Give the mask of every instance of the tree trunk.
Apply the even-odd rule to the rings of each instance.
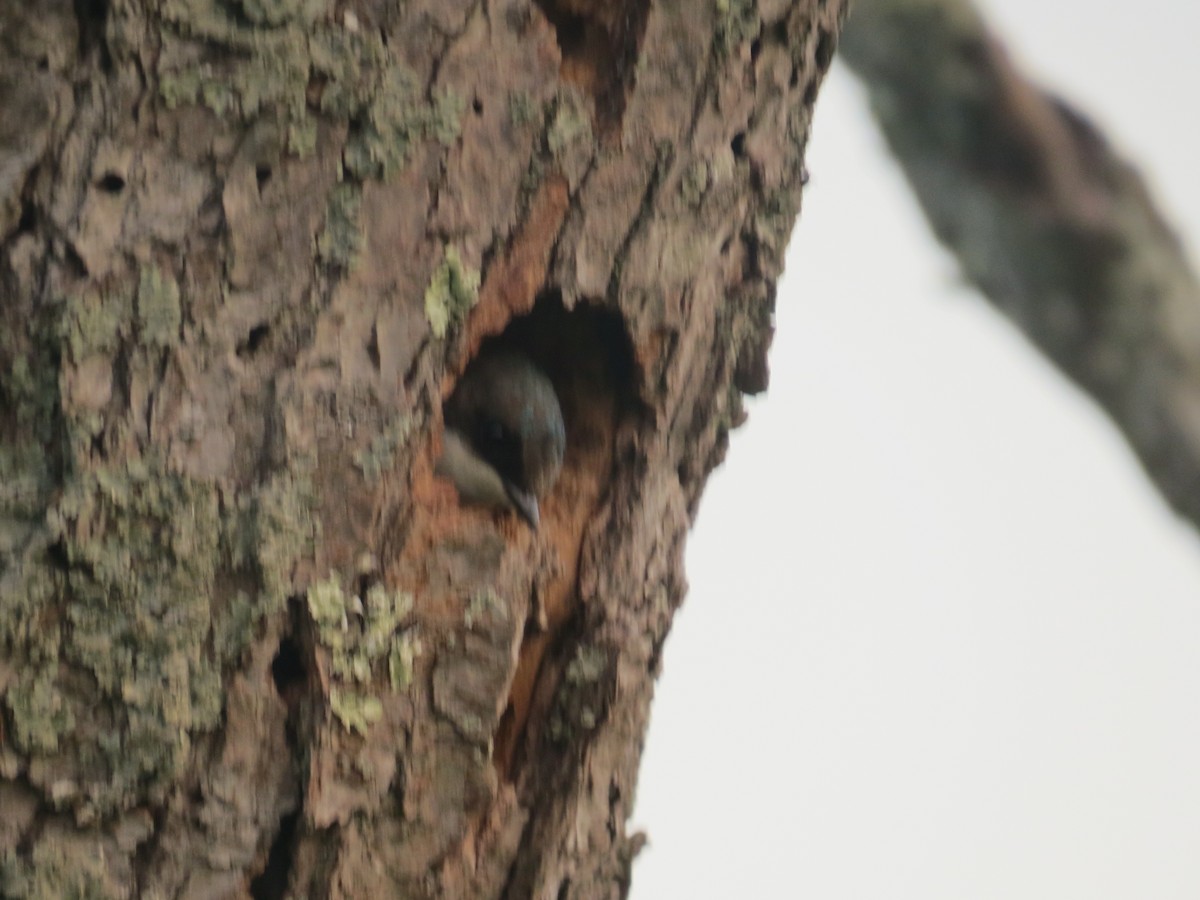
[[[799,201],[811,108],[844,12],[840,0],[683,2],[286,0],[0,1],[0,895],[27,897],[608,897],[624,895],[640,836],[625,833],[659,651],[683,592],[682,544],[704,483],[741,416],[741,393],[764,389],[776,280]],[[444,400],[473,355],[489,341],[521,347],[552,377],[568,427],[565,465],[536,532],[511,515],[467,506],[434,473]]]

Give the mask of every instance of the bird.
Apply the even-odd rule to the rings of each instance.
[[[561,472],[566,442],[566,431],[559,401],[549,377],[527,356],[516,349],[502,348],[483,351],[468,367],[444,406],[443,450],[434,471],[454,483],[462,500],[475,504],[513,510],[536,530],[540,521],[538,498],[552,489]]]

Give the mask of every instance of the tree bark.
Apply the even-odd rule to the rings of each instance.
[[[840,0],[682,2],[285,0],[51,0],[38,4],[0,0],[0,895],[27,897],[621,897],[641,838],[625,832],[660,648],[683,592],[682,545],[705,480],[742,417],[741,393],[764,390],[776,281],[799,201],[812,105],[844,15]],[[441,404],[470,359],[488,341],[519,346],[555,381],[568,429],[565,465],[536,533],[510,515],[466,507],[431,471],[441,440]]]
[[[965,275],[1069,377],[1094,398],[1112,418],[1169,504],[1200,527],[1200,283],[1178,238],[1160,214],[1142,178],[1078,111],[1024,79],[971,3],[961,0],[860,0],[847,30],[841,56],[867,87],[876,118],[939,239],[956,255]]]

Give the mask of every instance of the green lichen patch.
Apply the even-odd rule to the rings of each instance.
[[[330,694],[330,705],[332,710],[347,731],[353,731],[365,736],[371,726],[382,718],[383,710],[381,701],[375,697],[350,690],[332,688]]]
[[[541,109],[539,105],[527,91],[512,91],[509,96],[509,117],[512,124],[518,128],[534,122],[540,117]]]
[[[460,134],[460,118],[465,105],[462,98],[448,93],[436,94],[430,103],[424,100],[415,76],[401,65],[395,64],[387,69],[371,99],[359,118],[359,125],[348,140],[343,157],[346,171],[359,178],[389,178],[402,168],[409,156],[413,145],[419,140],[434,139],[447,146]]]
[[[14,851],[6,850],[0,857],[0,896],[27,898],[31,900],[104,900],[128,895],[109,881],[106,862],[102,855],[97,855],[90,843],[85,846],[83,841],[51,840],[37,840],[28,858],[23,858]]]
[[[21,438],[8,445],[0,444],[0,640],[6,632],[3,623],[5,614],[4,585],[11,580],[16,580],[17,570],[23,565],[22,558],[30,552],[36,535],[44,535],[44,509],[53,486],[45,451],[26,431]]]
[[[319,531],[319,524],[313,517],[315,502],[311,482],[301,465],[296,471],[277,473],[262,485],[225,503],[221,555],[228,571],[220,574],[218,588],[231,581],[236,585],[221,591],[226,600],[220,614],[213,618],[213,641],[218,659],[224,666],[235,662],[250,643],[259,619],[282,609],[287,596],[292,592],[290,574],[295,562],[309,554]]]
[[[464,612],[464,623],[468,629],[473,629],[477,626],[487,627],[491,622],[498,620],[503,622],[509,620],[510,614],[509,607],[495,591],[489,588],[485,588],[473,593]]]
[[[266,30],[217,0],[166,0],[159,11],[166,25],[167,48],[162,58],[159,83],[162,96],[169,106],[201,102],[222,117],[232,112],[247,121],[270,107],[290,121],[305,115],[306,100],[305,91],[310,71],[307,23],[293,22],[285,26]],[[195,63],[195,52],[171,40],[173,31],[184,44],[193,41],[223,49],[223,53],[211,54],[209,61]]]
[[[690,207],[698,208],[710,182],[708,164],[703,160],[696,160],[686,170],[680,183],[680,193],[685,203]]]
[[[355,463],[369,481],[374,482],[386,471],[392,467],[397,450],[404,445],[413,429],[413,419],[408,416],[400,416],[383,429],[371,442],[368,447],[355,453]]]
[[[427,98],[416,75],[399,62],[375,29],[347,27],[344,22],[315,17],[326,5],[315,0],[240,0],[244,17],[216,0],[166,0],[161,13],[175,41],[164,55],[159,81],[161,95],[169,107],[202,103],[224,118],[232,113],[245,122],[267,114],[275,117],[288,137],[288,149],[302,157],[315,148],[317,129],[313,110],[352,126],[342,159],[347,173],[358,179],[388,178],[404,166],[416,141],[431,139],[448,145],[459,136],[463,99],[445,92]],[[222,48],[196,63],[196,45]]]
[[[447,245],[442,261],[435,270],[424,295],[425,313],[435,337],[444,338],[451,326],[460,323],[477,302],[480,283],[480,273],[467,267],[463,262],[456,248]]]
[[[393,637],[388,658],[389,681],[394,691],[401,691],[407,689],[413,681],[415,659],[421,654],[422,645],[414,630],[411,629]]]
[[[223,496],[215,486],[171,474],[161,465],[133,462],[125,466],[78,473],[44,514],[44,538],[37,553],[26,550],[0,581],[0,641],[20,674],[3,697],[16,750],[29,755],[53,753],[74,778],[57,780],[50,800],[81,815],[102,815],[162,797],[188,764],[194,736],[217,726],[222,711],[221,667],[235,661],[253,635],[260,616],[282,607],[293,562],[309,547],[313,530],[306,493],[283,475],[237,503]]]
[[[73,360],[79,362],[94,354],[110,354],[116,350],[123,335],[128,333],[134,310],[133,291],[127,287],[104,290],[91,289],[69,298],[66,302],[61,321],[64,334]],[[178,291],[176,287],[175,297],[178,305]]]
[[[594,731],[606,710],[608,701],[605,680],[610,668],[609,654],[599,646],[584,644],[577,647],[563,674],[548,725],[548,733],[553,740],[561,742],[570,741],[576,734]]]
[[[566,89],[558,94],[553,105],[550,123],[546,137],[547,147],[554,158],[561,159],[572,146],[580,144],[590,147],[592,136],[591,115],[584,99],[576,90]]]
[[[55,683],[53,667],[47,665],[24,669],[5,695],[5,701],[10,713],[14,742],[18,750],[29,755],[57,752],[61,738],[73,729],[75,721],[73,712]]]
[[[386,660],[389,681],[394,690],[402,690],[411,683],[414,662],[421,649],[413,628],[402,629],[413,608],[413,595],[400,591],[389,591],[379,584],[372,585],[365,598],[346,595],[335,576],[311,586],[307,596],[307,605],[320,643],[329,651],[331,672],[337,682],[330,692],[330,708],[346,729],[362,733],[382,715],[381,701],[364,689],[372,680],[376,664]]]
[[[360,220],[360,213],[362,193],[360,184],[344,182],[335,186],[330,195],[323,229],[317,239],[317,248],[320,258],[326,263],[346,269],[351,269],[361,249],[363,236]]]
[[[140,338],[146,345],[162,347],[168,346],[176,340],[181,320],[180,297],[179,286],[173,277],[156,266],[150,265],[141,268],[137,294],[137,313]]]
[[[715,38],[717,50],[725,55],[742,44],[751,40],[757,35],[761,25],[759,16],[754,0],[715,0],[717,23]]]
[[[141,795],[171,785],[185,763],[193,732],[215,727],[220,715],[220,678],[205,648],[212,615],[208,600],[217,554],[219,527],[216,499],[211,488],[135,464],[124,470],[106,470],[82,475],[66,486],[47,518],[61,558],[57,566],[43,566],[26,572],[25,587],[37,590],[52,581],[57,591],[40,590],[41,607],[18,610],[18,629],[11,632],[20,655],[28,661],[59,658],[60,664],[22,683],[8,701],[15,720],[21,720],[22,747],[27,753],[61,747],[75,723],[105,721],[104,739],[66,748],[78,757],[84,777],[80,792],[100,812],[125,806]],[[66,600],[57,628],[21,628],[45,613],[51,600]],[[78,672],[86,672],[100,697],[79,687]]]

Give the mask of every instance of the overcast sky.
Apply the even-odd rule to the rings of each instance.
[[[957,277],[952,261],[937,248],[871,124],[858,86],[837,66],[819,100],[809,163],[812,174],[779,295],[771,388],[733,439],[727,462],[710,481],[687,552],[690,592],[666,648],[633,823],[651,838],[634,871],[634,899],[800,897],[821,900],[1040,900],[1196,899],[1200,893],[1200,539],[1167,511],[1106,419],[1051,369]],[[991,0],[983,5],[1026,69],[1084,109],[1148,175],[1162,205],[1194,249],[1200,247],[1200,133],[1195,92],[1200,82],[1200,10],[1180,1]]]

